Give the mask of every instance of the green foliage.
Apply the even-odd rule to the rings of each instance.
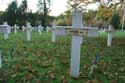
[[[50,11],[50,0],[39,0],[38,7],[39,7],[39,11],[37,11],[43,15],[43,17],[42,15],[43,19],[41,19],[42,23],[42,25],[44,28],[45,31],[46,29],[48,18],[48,14]]]
[[[100,25],[103,26],[101,25],[109,24],[109,20],[111,19],[112,15],[115,11],[119,11],[121,17],[122,14],[120,13],[122,9],[123,4],[124,4],[122,0],[117,2],[111,3],[115,0],[111,0],[107,3],[101,2],[101,0],[81,0],[77,1],[77,4],[76,3],[75,5],[73,0],[68,0],[68,2],[69,10],[66,11],[62,14],[58,16],[56,20],[57,20],[57,25],[71,25],[71,17],[72,15],[70,11],[71,11],[77,6],[77,8],[83,8],[87,8],[86,6],[91,3],[99,2],[100,4],[100,5],[97,11],[87,10],[89,12],[86,12],[86,9],[84,10],[85,12],[83,14],[83,19],[84,23],[83,23],[86,27],[86,25],[91,26],[97,26],[98,22],[98,20],[101,21]],[[23,0],[21,4],[20,3],[19,7],[16,1],[18,0],[14,0],[8,7],[4,14],[1,13],[0,16],[0,23],[2,24],[3,21],[8,21],[10,25],[14,25],[15,23],[21,26],[26,24],[26,21],[28,21],[32,23],[32,25],[35,25],[42,24],[42,26],[47,27],[45,26],[51,25],[52,20],[56,18],[52,16],[47,15],[51,12],[50,11],[51,0],[38,0],[38,4],[39,10],[35,13],[31,12],[33,11],[28,10],[27,5],[27,0]],[[69,8],[71,7],[73,7],[73,8]],[[86,5],[83,5],[84,4]]]
[[[97,16],[96,14],[97,19],[109,22],[109,20],[111,19],[113,12],[114,14],[114,9],[112,9],[109,7],[106,6],[108,5],[102,4],[98,7]]]
[[[89,10],[88,12],[84,12],[83,15],[83,23],[84,21],[83,25],[86,26],[97,26],[97,25],[96,21],[97,23],[96,17],[97,11]],[[58,16],[56,20],[57,20],[57,25],[64,26],[71,26],[72,22],[71,23],[72,19],[72,12],[69,10],[66,11],[62,14]]]
[[[115,29],[119,29],[120,27],[120,17],[118,13],[114,13],[111,19],[111,23]]]
[[[97,11],[89,10],[88,12],[84,12],[83,14],[83,18],[84,24],[82,25],[87,26],[96,26],[97,25],[96,21],[97,23],[96,17]]]
[[[60,15],[56,18],[57,22],[57,25],[64,26],[71,26],[72,22],[71,23],[72,19],[72,12],[71,14],[70,10],[65,11],[64,13]]]
[[[17,24],[22,25],[26,24],[26,22],[28,18],[28,11],[27,0],[23,0],[19,7],[18,8],[16,13],[17,15]]]
[[[0,11],[0,24],[3,24],[3,13],[4,12]]]
[[[27,15],[27,0],[23,0],[20,6],[18,8],[17,4],[18,5],[16,0],[15,0],[11,2],[6,10],[3,14],[3,21],[7,21],[9,25],[14,25],[15,23],[21,25],[22,25],[26,23]]]
[[[12,24],[16,23],[16,16],[17,6],[17,2],[16,1],[12,1],[6,10],[3,15],[4,19],[4,21],[7,21],[10,25],[14,25]]]
[[[5,12],[0,12],[0,24],[1,24],[5,21],[6,21],[10,24],[8,25],[14,25],[15,23],[19,25],[20,26],[25,25],[27,21],[31,22],[32,25],[38,25],[40,24],[48,26],[49,25],[50,27],[51,23],[55,17],[53,16],[49,16],[48,14],[50,10],[49,11],[50,4],[50,0],[47,0],[46,8],[44,9],[43,9],[45,5],[45,4],[42,3],[43,0],[40,0],[39,3],[40,6],[38,6],[40,10],[35,13],[34,13],[30,10],[28,10],[27,0],[22,0],[21,4],[18,6],[17,1],[18,0],[15,0],[11,2]],[[44,11],[45,9],[45,13]]]
[[[28,5],[27,4],[27,0],[23,0],[21,4],[18,9],[19,9],[20,12],[24,14],[25,13],[27,12]]]
[[[38,2],[39,12],[42,13],[49,13],[50,9],[49,10],[51,1],[49,0],[39,0]]]

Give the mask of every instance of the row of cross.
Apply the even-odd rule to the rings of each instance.
[[[9,26],[6,21],[5,23],[4,21],[3,25],[0,25],[0,32],[3,33],[5,41],[7,38],[8,40],[9,32],[10,34],[13,30],[16,35],[17,31],[18,29],[19,31],[19,26],[16,25],[16,24],[13,26]],[[27,21],[26,26],[22,26],[22,31],[26,31],[27,33],[27,41],[30,41],[30,31],[31,33],[33,29],[34,30],[38,31],[38,32],[41,36],[42,30],[43,32],[43,28],[40,24],[37,28],[37,25],[36,27],[32,27],[30,23],[28,22]],[[47,32],[50,31],[50,27],[47,26],[47,31],[46,29]]]

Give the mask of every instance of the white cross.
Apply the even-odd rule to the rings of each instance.
[[[26,25],[27,35],[27,41],[30,41],[31,40],[31,36],[30,32],[31,26],[29,22],[28,21]]]
[[[80,60],[80,53],[81,45],[83,41],[81,40],[83,40],[83,36],[97,36],[98,28],[83,28],[82,19],[82,14],[80,10],[75,10],[73,13],[72,24],[72,28],[70,27],[61,26],[60,28],[56,28],[58,27],[60,27],[58,26],[56,27],[55,22],[54,24],[53,22],[52,33],[52,42],[55,42],[56,40],[56,35],[65,35],[67,34],[72,35],[72,39],[71,52],[71,60],[70,69],[70,73],[71,77],[77,77],[79,76]]]
[[[47,30],[45,31],[49,32],[50,29],[48,25],[46,28]]]
[[[7,38],[8,40],[8,34],[10,33],[11,29],[11,27],[6,23],[8,22],[4,22],[3,25],[0,25],[0,32],[3,33],[5,41]]]
[[[41,36],[41,31],[42,27],[40,24],[38,27],[38,31]]]
[[[111,46],[112,42],[112,34],[113,30],[111,24],[109,24],[109,26],[108,30],[105,31],[108,33],[107,46]]]
[[[25,31],[25,26],[22,26],[22,31]]]
[[[54,20],[52,26],[52,42],[56,42],[56,30],[55,32],[56,28],[56,24]]]
[[[17,25],[15,23],[14,28],[14,32],[16,35],[17,31]]]

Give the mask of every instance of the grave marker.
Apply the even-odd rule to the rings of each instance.
[[[40,24],[38,27],[38,31],[41,36],[41,31],[42,27]]]
[[[25,31],[25,26],[22,26],[22,31]]]
[[[14,32],[16,35],[17,31],[17,25],[15,23],[14,28]]]
[[[55,25],[55,21],[53,24],[52,29],[52,42],[55,42],[56,40],[56,35],[65,35],[69,34],[67,35],[72,35],[71,55],[71,60],[70,69],[70,73],[71,77],[77,77],[79,76],[80,60],[80,53],[81,45],[83,41],[81,40],[83,40],[83,36],[88,36],[97,37],[98,35],[98,28],[93,28],[83,27],[82,20],[82,12],[80,10],[76,10],[73,12],[72,23],[72,29],[71,27],[61,26],[60,27]],[[58,27],[60,28],[57,28]]]
[[[31,39],[30,31],[31,27],[29,21],[26,25],[27,35],[27,41],[30,41]]]
[[[46,28],[47,33],[48,32],[49,32],[50,29],[48,25]]]
[[[8,39],[8,30],[7,26],[8,24],[9,23],[5,22],[2,24],[5,25],[7,30],[7,32],[4,33],[4,38],[5,40]]]
[[[52,42],[56,42],[56,32],[55,31],[56,29],[55,20],[52,25]]]
[[[6,23],[8,22],[4,22],[3,25],[0,25],[0,32],[3,33],[5,41],[7,38],[8,40],[8,34],[10,33],[11,27]]]
[[[73,13],[72,22],[72,27],[73,29],[69,32],[73,33],[72,36],[73,34],[72,38],[72,42],[71,45],[72,43],[71,48],[71,58],[70,71],[70,75],[73,77],[78,77],[79,75],[80,61],[80,52],[82,41],[82,36],[80,35],[74,35],[78,33],[79,34],[81,33],[78,31],[81,31],[76,28],[78,28],[82,29],[83,28],[82,21],[82,15],[81,11],[77,10],[76,9]],[[85,32],[86,34],[86,29]]]
[[[110,24],[109,26],[109,30],[108,35],[107,46],[111,46],[112,40],[112,28]]]

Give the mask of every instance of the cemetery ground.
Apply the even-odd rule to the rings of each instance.
[[[20,32],[16,34],[12,33],[9,35],[9,39],[7,40],[3,40],[3,37],[1,33],[0,36],[0,46],[2,58],[2,67],[0,70],[0,83],[125,83],[125,32],[118,32],[114,33],[111,47],[107,47],[107,34],[100,34],[99,37],[94,38],[84,37],[83,39],[83,43],[81,49],[80,76],[77,78],[71,78],[69,74],[70,66],[70,61],[71,53],[70,55],[71,49],[71,37],[69,36],[59,36],[56,43],[52,43],[51,40],[51,33],[43,32],[40,36],[39,33],[34,31],[31,36],[31,41],[27,42],[26,39],[26,32]],[[99,56],[99,60],[97,64],[97,67],[94,69],[92,74],[88,77],[92,64],[92,62],[95,58],[97,54]]]

